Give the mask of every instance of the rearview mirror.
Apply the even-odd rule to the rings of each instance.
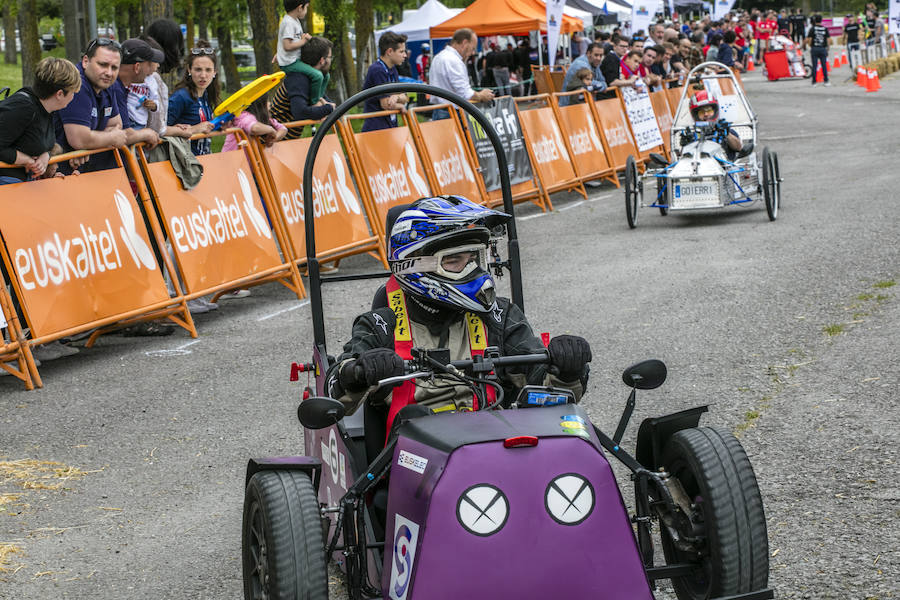
[[[664,167],[668,165],[668,162],[665,157],[657,153],[651,152],[649,155],[650,160],[659,166]]]
[[[337,400],[327,397],[311,397],[301,402],[298,408],[298,418],[302,425],[307,429],[316,430],[325,428],[335,424],[343,418],[346,412],[344,405]]]
[[[624,383],[630,387],[645,390],[655,389],[663,384],[667,375],[667,370],[665,365],[662,361],[655,359],[650,359],[633,365],[625,369],[622,376]]]

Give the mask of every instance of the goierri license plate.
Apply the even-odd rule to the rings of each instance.
[[[695,182],[675,184],[673,192],[673,199],[672,208],[690,208],[717,207],[721,205],[719,196],[718,183],[713,181]]]

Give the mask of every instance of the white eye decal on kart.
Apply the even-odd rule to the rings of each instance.
[[[477,484],[467,489],[460,497],[457,504],[457,517],[460,524],[470,533],[480,536],[489,536],[499,531],[505,524],[508,518],[509,510],[508,499],[500,489],[490,484]]]
[[[592,512],[595,504],[594,490],[589,481],[581,475],[571,473],[557,476],[548,484],[545,494],[545,506],[548,513],[556,522],[565,525],[577,525],[584,521]]]

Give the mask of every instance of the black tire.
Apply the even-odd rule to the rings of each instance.
[[[770,221],[777,220],[780,196],[780,185],[778,184],[773,155],[766,146],[762,153],[762,184],[767,214]]]
[[[304,472],[290,471],[260,471],[252,477],[246,488],[243,515],[242,540],[244,600],[328,600],[328,589],[322,523],[315,494],[309,477]]]
[[[661,196],[661,192],[669,183],[668,179],[657,178],[656,192],[656,204],[660,205],[659,207],[659,211],[662,216],[667,216],[669,211],[666,198]]]
[[[772,152],[773,159],[774,163],[774,175],[776,183],[776,189],[778,200],[778,204],[779,210],[783,205],[783,198],[781,194],[781,183],[779,158],[777,152]]]
[[[637,224],[637,213],[639,200],[637,168],[633,156],[629,155],[626,161],[626,165],[624,175],[625,199],[626,215],[629,227],[633,230]]]
[[[673,585],[679,600],[703,600],[746,593],[766,588],[768,581],[768,545],[766,523],[762,501],[754,471],[740,442],[729,432],[714,428],[703,427],[679,431],[671,437],[664,450],[663,461],[666,470],[680,481],[694,509],[691,519],[702,529],[706,542],[699,553],[682,551],[676,548],[666,526],[661,526],[661,538],[667,564],[699,561],[699,567],[692,576],[673,578]]]
[[[808,63],[804,62],[803,64],[804,70],[804,76],[802,76],[806,79],[808,79],[813,76],[813,71],[812,66]]]

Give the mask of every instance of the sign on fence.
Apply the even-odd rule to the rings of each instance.
[[[492,105],[478,108],[491,120],[503,146],[508,164],[511,185],[530,181],[533,177],[532,170],[520,124],[516,115],[515,103],[511,96],[497,98]],[[500,189],[500,181],[497,158],[487,135],[476,121],[467,114],[466,118],[475,149],[477,158],[481,167],[486,190],[491,191]]]
[[[663,141],[649,95],[646,91],[638,92],[632,87],[622,87],[621,89],[626,112],[630,122],[638,150],[642,153],[662,145]]]

